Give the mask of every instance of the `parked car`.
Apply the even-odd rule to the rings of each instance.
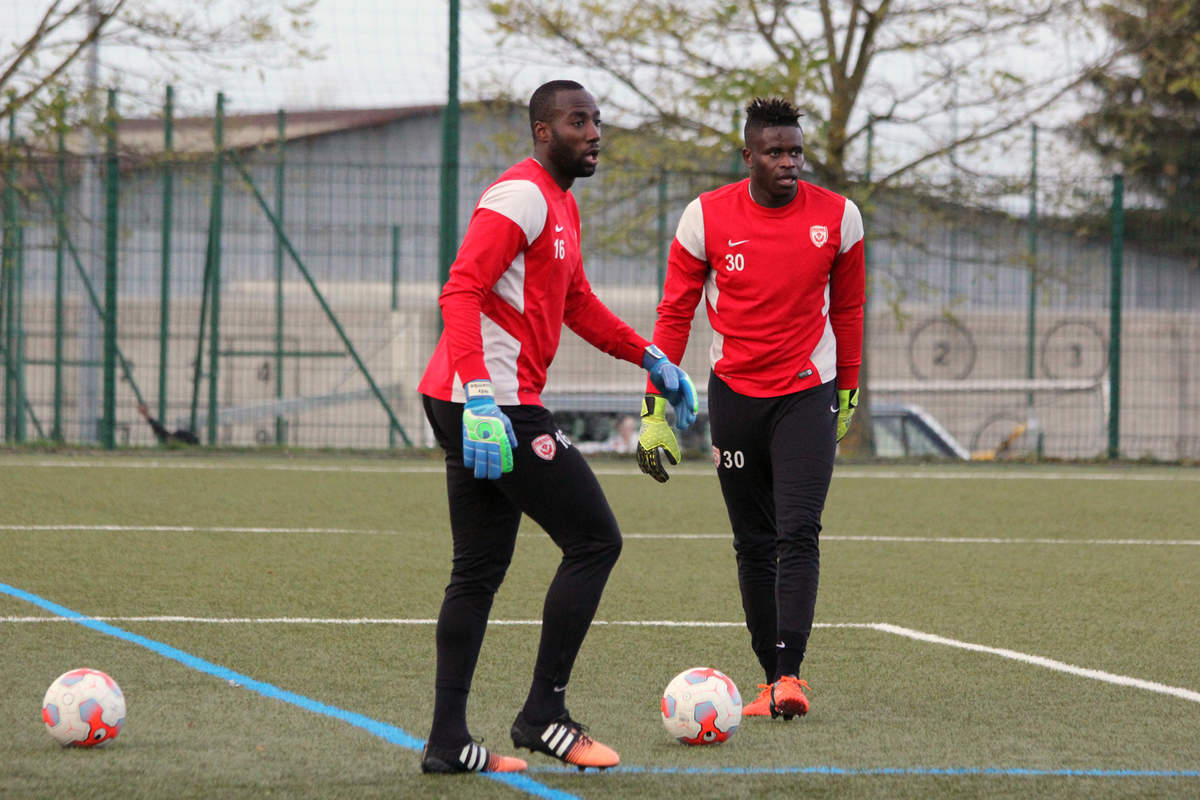
[[[876,456],[888,458],[915,457],[932,457],[971,460],[971,453],[964,447],[931,415],[919,406],[911,404],[875,402],[871,405],[872,423]]]
[[[969,460],[972,455],[935,418],[919,406],[913,404],[876,402],[871,405],[873,431],[877,456],[887,458],[941,458]],[[568,406],[567,410],[555,409],[555,418],[564,431],[583,452],[632,452],[636,444],[636,415],[601,409],[607,404],[594,403],[586,408],[570,408],[565,399],[556,397],[557,401]],[[681,446],[688,450],[706,450],[711,446],[707,414],[702,412],[692,427],[679,436]]]

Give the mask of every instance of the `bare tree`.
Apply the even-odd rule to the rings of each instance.
[[[669,139],[728,149],[741,145],[731,117],[755,95],[779,94],[794,100],[804,111],[810,164],[826,181],[842,187],[865,170],[867,132],[872,126],[886,146],[875,149],[873,186],[880,186],[1019,127],[1071,95],[1098,66],[1111,63],[1119,53],[1102,38],[1090,16],[1092,0],[800,0],[620,0],[604,2],[569,0],[511,0],[485,3],[506,56],[510,59],[575,65],[609,76],[613,89],[605,93],[605,107],[639,121]],[[670,165],[671,153],[655,153],[656,163]]]
[[[111,86],[119,79],[122,90],[136,96],[171,80],[199,73],[280,66],[316,55],[303,45],[311,23],[309,14],[316,0],[270,0],[254,4],[224,0],[194,0],[185,4],[155,0],[51,0],[35,17],[30,29],[13,32],[0,43],[0,121],[5,121],[27,107],[42,112],[58,97],[80,98],[98,76],[86,76],[84,55],[97,45],[116,54],[119,64],[97,78]]]

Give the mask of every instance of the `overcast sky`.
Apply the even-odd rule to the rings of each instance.
[[[238,111],[343,107],[373,107],[444,102],[447,85],[448,2],[444,0],[318,0],[311,13],[314,28],[306,43],[324,57],[290,68],[255,63],[234,53],[226,59],[234,69],[219,73],[188,66],[174,82],[182,105],[210,105],[217,91],[225,92],[229,109]],[[469,1],[463,0],[461,19],[461,77],[464,96],[495,71],[496,47],[485,30],[486,14],[473,10]],[[33,31],[51,0],[0,0],[0,33],[6,54]],[[102,85],[116,84],[118,89],[130,86],[139,78],[163,72],[160,68],[129,51],[106,45],[100,49]],[[505,72],[518,74],[513,89],[524,94],[536,87],[537,76],[509,64]],[[226,18],[240,10],[244,0],[205,0],[217,10],[209,16]],[[194,12],[197,0],[145,0],[161,8]],[[521,85],[523,74],[530,86]]]
[[[188,68],[174,80],[179,114],[210,114],[217,91],[224,92],[229,113],[285,109],[295,111],[320,108],[379,107],[445,102],[447,87],[448,0],[318,0],[311,13],[313,28],[306,45],[323,54],[321,58],[285,68],[273,63],[256,63],[234,53],[223,59],[235,68],[222,71]],[[548,67],[533,63],[528,54],[510,49],[502,52],[487,29],[491,16],[476,9],[474,0],[462,0],[460,93],[463,98],[495,95],[498,86],[517,98],[525,98],[542,80],[570,76],[602,94],[606,84],[602,74],[574,67]],[[143,84],[164,83],[161,69],[136,53],[105,46],[100,55],[105,68],[100,83],[122,89],[122,112],[135,117],[155,113],[161,105],[162,85],[142,91],[149,101],[138,108],[129,89],[140,75]],[[8,45],[31,32],[50,0],[0,0],[0,34]],[[206,5],[228,14],[238,12],[245,0],[205,0]],[[197,0],[143,0],[164,7],[195,11]],[[903,131],[890,131],[895,149]],[[1037,59],[1047,54],[1032,52],[1020,57]],[[610,113],[609,121],[621,122]]]

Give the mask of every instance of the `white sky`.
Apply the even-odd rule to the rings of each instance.
[[[307,46],[324,53],[322,58],[285,69],[269,62],[249,63],[243,54],[221,55],[231,68],[221,71],[190,66],[175,80],[178,113],[182,115],[211,113],[217,90],[225,93],[228,112],[270,111],[280,108],[294,111],[318,108],[377,107],[444,102],[447,82],[448,1],[444,0],[318,0],[311,14],[314,25]],[[544,80],[566,76],[603,91],[604,77],[580,68],[550,68],[533,64],[519,52],[501,52],[486,28],[490,15],[476,10],[477,0],[461,0],[461,95],[464,99],[494,94],[497,86],[522,99]],[[101,83],[118,82],[118,89],[134,85],[140,73],[150,105],[133,109],[132,91],[123,92],[122,112],[136,116],[154,113],[159,108],[164,79],[160,68],[141,56],[109,46],[101,49],[101,61],[112,71],[102,74]],[[49,0],[0,0],[0,33],[6,45],[29,34]],[[197,8],[198,0],[138,0],[166,8],[177,14]],[[227,13],[243,7],[244,0],[204,0],[205,5]],[[901,129],[889,133],[892,149],[903,147]],[[1028,133],[1017,130],[1017,152]],[[1027,150],[1013,153],[1019,162],[1027,162]],[[1041,144],[1047,150],[1051,143],[1048,134]]]
[[[173,79],[182,104],[210,107],[217,91],[225,92],[228,108],[240,111],[268,111],[283,107],[296,110],[329,107],[376,107],[441,102],[446,98],[449,3],[444,0],[318,0],[310,15],[314,25],[307,46],[324,53],[324,58],[283,69],[268,63],[257,64],[238,54],[223,56],[231,69],[221,72],[186,66],[186,77]],[[491,73],[497,49],[484,29],[486,15],[473,9],[470,0],[461,0],[461,91],[464,96]],[[25,39],[33,30],[51,0],[0,0],[0,38],[6,55],[14,43]],[[162,74],[159,66],[126,50],[105,45],[99,54],[104,70],[100,82],[129,86],[136,80],[135,75]],[[198,0],[138,0],[142,4],[158,6],[174,15],[195,12]],[[227,17],[240,9],[245,0],[204,0],[216,10],[210,17]],[[513,89],[527,95],[539,82],[536,76],[513,84]]]

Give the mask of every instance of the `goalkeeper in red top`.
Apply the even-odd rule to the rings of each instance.
[[[510,729],[514,745],[543,753],[580,768],[608,768],[620,762],[616,752],[591,738],[566,710],[564,693],[577,655],[623,543],[619,529],[597,479],[578,450],[571,445],[539,398],[564,325],[602,351],[645,368],[653,385],[675,406],[678,424],[687,428],[697,412],[696,392],[689,377],[611,311],[593,293],[582,266],[580,217],[570,188],[575,179],[594,174],[599,155],[600,114],[593,96],[573,81],[552,81],[535,90],[528,105],[534,155],[505,171],[480,198],[440,297],[444,330],[419,386],[427,418],[444,453],[454,560],[436,627],[437,660],[433,721],[420,766],[426,773],[509,772],[526,769],[525,760],[491,753],[472,739],[466,720],[467,698],[494,596],[510,563],[522,514],[539,523],[562,552],[562,560],[545,596],[540,640],[527,699]]]
[[[750,172],[749,178],[700,195],[683,211],[671,249],[654,335],[667,357],[678,364],[687,346],[694,311],[703,294],[713,331],[708,399],[714,460],[732,528],[742,603],[751,644],[767,678],[758,697],[743,709],[743,715],[791,718],[808,712],[807,684],[798,677],[812,625],[818,584],[820,520],[831,479],[837,442],[844,436],[857,404],[865,293],[864,232],[860,211],[848,198],[800,180],[804,143],[796,109],[783,99],[755,99],[747,108],[742,156]],[[660,481],[668,480],[662,458],[678,463],[679,447],[665,420],[663,399],[652,388],[644,401],[638,456],[640,468]]]

